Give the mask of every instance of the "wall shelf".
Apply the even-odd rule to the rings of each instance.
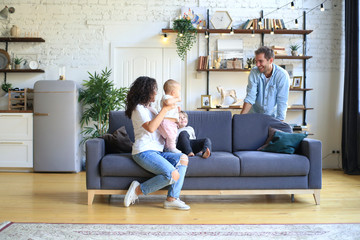
[[[279,29],[275,29],[273,34],[289,34],[289,35],[293,34],[297,34],[301,35],[305,34],[309,34],[314,30],[297,30]],[[251,29],[234,29],[234,34],[252,34],[254,30],[255,35],[256,34],[270,34],[270,30],[260,29],[253,30]],[[204,33],[206,32],[216,34],[230,34],[231,29],[197,29],[198,34],[199,33]],[[172,29],[162,29],[163,34],[164,33],[176,33],[176,31]]]
[[[45,71],[41,69],[0,69],[0,72],[7,73],[44,73]]]
[[[202,72],[250,72],[250,70],[248,69],[197,69],[197,71]]]
[[[43,38],[35,37],[34,38],[30,37],[26,38],[24,37],[0,37],[0,42],[45,42],[45,40]]]

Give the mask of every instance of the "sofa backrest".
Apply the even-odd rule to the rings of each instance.
[[[189,118],[189,123],[188,125],[193,127],[195,131],[196,136],[198,139],[208,137],[212,141],[212,145],[213,151],[222,151],[231,152],[232,146],[232,117],[229,111],[214,112],[196,111],[187,111]],[[124,125],[130,138],[134,143],[134,133],[133,128],[132,121],[126,116],[124,111],[111,111],[109,115],[109,133],[112,133]]]
[[[269,127],[275,128],[281,130],[285,132],[292,132],[292,128],[286,123],[265,114],[260,114],[255,113],[251,114],[235,114],[233,117],[233,121],[232,125],[233,129],[233,152],[245,150],[255,150],[262,146],[265,142],[268,136],[268,131]]]
[[[134,142],[134,132],[132,123],[131,119],[130,119],[126,116],[124,111],[110,111],[109,116],[109,128],[108,132],[111,133],[112,133],[122,126],[125,126],[127,132],[132,142]]]
[[[188,125],[194,128],[197,139],[208,137],[212,143],[212,151],[220,151],[231,152],[232,148],[232,116],[230,111],[186,111],[189,117]]]

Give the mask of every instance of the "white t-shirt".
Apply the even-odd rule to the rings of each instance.
[[[141,126],[146,122],[148,122],[155,118],[157,114],[156,110],[150,107],[146,107],[140,104],[138,104],[136,108],[132,113],[131,119],[133,124],[135,138],[135,142],[132,148],[132,153],[133,155],[149,150],[159,151],[162,152],[164,148],[164,140],[161,136],[158,130],[157,130],[152,133],[149,132]]]
[[[179,112],[177,107],[175,108],[170,110],[166,113],[165,118],[172,118],[177,119],[178,122],[179,120]],[[162,98],[161,103],[161,107],[163,107],[163,102],[168,99],[174,98],[173,96],[169,95],[164,95]]]
[[[178,129],[178,137],[180,133],[180,132],[185,131],[187,131],[190,137],[188,138],[192,140],[196,139],[196,137],[194,129],[190,126],[188,126]]]

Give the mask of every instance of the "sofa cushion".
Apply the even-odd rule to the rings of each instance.
[[[127,134],[125,126],[122,126],[113,133],[112,134],[108,133],[104,134],[102,137],[105,141],[105,145],[106,153],[128,153],[132,151],[132,146],[133,144]]]
[[[187,171],[186,176],[189,177],[223,177],[240,176],[240,163],[239,158],[231,153],[225,152],[212,152],[210,157],[206,159],[202,158],[199,156],[189,157],[189,162]]]
[[[205,159],[198,156],[193,157],[189,158],[189,163],[186,176],[189,177],[209,177],[214,177],[219,176],[223,177],[238,176],[240,175],[240,165],[239,158],[231,153],[223,152],[213,152],[209,158]],[[155,175],[145,170],[141,167],[132,159],[131,154],[107,154],[101,161],[101,176],[112,177],[110,176],[127,177],[151,177]]]
[[[117,154],[109,154],[105,155],[101,161],[101,175],[102,177],[107,176],[111,177],[109,176],[115,177],[113,176],[126,177],[150,177],[154,176],[153,174],[147,171],[138,165],[132,158],[131,153],[119,153]]]
[[[310,165],[308,158],[304,156],[296,154],[287,154],[267,152],[255,151],[241,151],[233,153],[240,158],[241,172],[241,176],[296,176],[309,175]]]
[[[134,142],[135,140],[134,136],[134,132],[132,123],[131,119],[130,119],[126,116],[124,111],[110,111],[109,116],[109,128],[108,132],[111,133],[112,133],[122,126],[125,126],[126,130],[127,133],[131,141]]]
[[[272,139],[268,145],[264,148],[261,150],[263,151],[281,153],[285,153],[292,154],[295,152],[299,145],[302,140],[306,137],[307,137],[307,134],[301,133],[287,133],[279,131],[275,131],[275,132]]]
[[[212,143],[212,151],[217,151],[232,152],[232,116],[230,111],[215,111],[211,112],[201,111],[187,111],[188,117],[188,125],[194,128],[197,139],[208,137]]]
[[[254,113],[255,114],[235,114],[233,117],[233,152],[241,151],[246,150],[255,150],[262,146],[266,140],[268,136],[268,131],[269,127],[272,127],[281,130],[285,132],[292,132],[291,127],[286,123],[267,115]]]
[[[282,131],[271,127],[269,127],[268,133],[268,137],[264,144],[264,146],[263,144],[260,148],[256,149],[260,151],[261,150],[262,150],[269,145],[270,141],[272,140],[274,135],[276,131]]]

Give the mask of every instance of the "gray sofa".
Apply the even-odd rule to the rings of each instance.
[[[198,195],[269,194],[288,194],[292,197],[296,194],[313,194],[316,204],[320,204],[320,192],[322,180],[321,141],[305,138],[301,143],[295,154],[288,154],[257,151],[259,147],[263,145],[267,138],[269,126],[287,132],[291,132],[290,126],[269,116],[261,114],[231,115],[230,111],[189,111],[189,125],[194,127],[197,138],[211,138],[213,150],[211,155],[207,160],[197,156],[190,158],[187,172],[182,191],[182,195]],[[140,167],[133,161],[130,153],[115,153],[110,154],[105,152],[105,141],[101,138],[88,140],[86,144],[86,179],[88,194],[88,204],[91,205],[95,195],[100,194],[110,195],[115,194],[125,194],[132,180],[144,181],[154,175]],[[130,138],[134,142],[134,135],[131,120],[126,117],[123,111],[114,111],[110,113],[109,133],[113,132],[124,125]],[[166,194],[165,190],[161,190],[153,194]]]

